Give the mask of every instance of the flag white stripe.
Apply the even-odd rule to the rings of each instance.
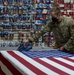
[[[0,61],[1,69],[6,75],[13,75],[7,67]]]
[[[69,58],[73,60],[74,60],[74,57],[67,57]]]
[[[54,58],[60,61],[70,65],[73,66],[74,66],[74,63],[68,60],[61,58]]]
[[[22,74],[25,75],[23,74],[33,75],[37,75],[35,73],[30,70],[25,66],[12,56],[10,54],[5,51],[6,52],[2,52],[3,56],[7,58],[19,71],[20,73],[21,71],[21,75]],[[20,56],[21,56],[21,55],[20,54]],[[12,60],[11,61],[11,59],[12,59]]]
[[[55,75],[59,75],[59,74],[55,72],[50,69],[49,69],[43,65],[30,58],[25,55],[21,54],[23,53],[17,52],[14,51],[15,54],[20,55],[20,57],[21,57],[34,66],[42,71],[48,75],[50,74]]]
[[[46,58],[38,58],[41,60],[57,68],[71,75],[74,75],[74,71],[67,68],[63,66],[62,65],[55,62]]]

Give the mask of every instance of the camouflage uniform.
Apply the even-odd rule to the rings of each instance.
[[[72,18],[64,16],[62,16],[62,22],[58,23],[55,23],[51,22],[46,25],[45,26],[45,27],[36,34],[31,37],[30,40],[33,41],[34,41],[44,34],[44,33],[49,32],[52,30],[53,30],[56,40],[57,49],[58,48],[64,46],[67,51],[72,52],[74,53],[74,20]]]

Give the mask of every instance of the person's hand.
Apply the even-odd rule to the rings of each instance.
[[[29,39],[27,39],[24,41],[25,43],[29,42]]]
[[[65,49],[63,45],[62,47],[58,48],[63,51]]]
[[[29,41],[27,38],[25,41],[24,39],[24,46],[26,46]]]

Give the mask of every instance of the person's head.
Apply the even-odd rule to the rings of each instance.
[[[52,18],[53,23],[54,22],[59,22],[61,19],[61,12],[59,8],[58,7],[54,7],[50,10],[50,14]]]

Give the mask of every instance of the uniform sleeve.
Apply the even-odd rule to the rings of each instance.
[[[72,50],[74,51],[74,19],[70,25],[70,34],[71,36],[67,43],[64,45],[65,49],[69,51]]]
[[[52,23],[49,23],[46,25],[39,31],[31,37],[28,39],[33,42],[34,41],[38,39],[44,34],[47,32],[49,32],[51,29],[50,24]]]

